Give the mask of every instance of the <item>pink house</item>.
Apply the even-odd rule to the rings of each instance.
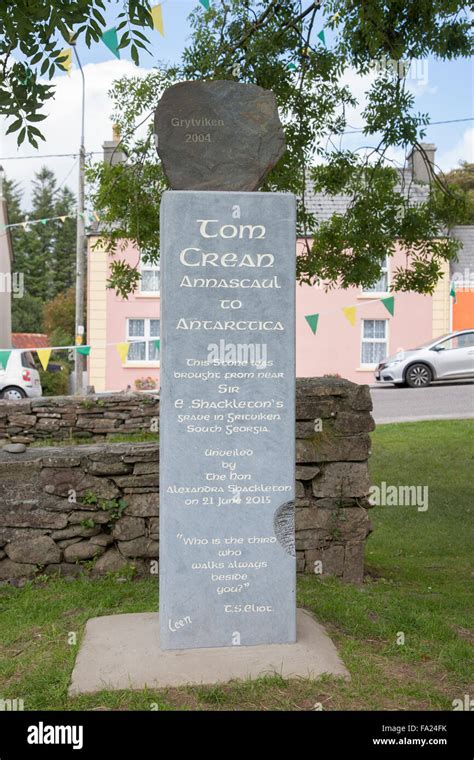
[[[126,300],[119,298],[106,284],[109,276],[110,256],[96,245],[98,238],[90,235],[89,242],[88,283],[88,342],[92,349],[89,358],[89,384],[94,386],[97,391],[109,391],[134,390],[150,378],[155,381],[156,388],[159,388],[160,353],[157,341],[160,337],[160,266],[141,266],[139,251],[130,244],[124,251],[120,251],[120,258],[135,266],[138,261],[142,276],[138,290]],[[127,355],[123,362],[116,345],[126,342],[130,343]]]
[[[297,376],[318,376],[336,374],[358,383],[374,382],[373,371],[378,361],[402,348],[411,348],[449,331],[451,322],[449,265],[432,296],[407,293],[395,293],[394,315],[390,313],[380,300],[390,295],[391,272],[404,262],[404,256],[399,253],[388,259],[380,280],[369,291],[358,288],[325,290],[322,283],[316,286],[296,285],[297,325],[296,334]],[[160,335],[160,266],[141,265],[139,252],[132,244],[120,253],[120,258],[142,269],[139,289],[125,301],[105,286],[109,275],[110,257],[97,246],[98,232],[89,235],[88,286],[88,343],[92,347],[89,359],[89,383],[98,391],[134,390],[151,377],[159,388],[160,368],[160,355],[157,341]],[[348,200],[343,196],[330,197],[308,194],[307,204],[318,220],[326,219],[334,213],[343,212]],[[415,155],[407,171],[416,175],[423,173],[423,166],[419,166]],[[116,346],[126,342],[131,343],[123,363]],[[312,330],[305,316],[319,314],[316,334]],[[420,200],[426,197],[427,185],[413,186]],[[352,314],[352,325],[343,310],[348,307],[356,307]],[[434,146],[425,146],[425,150],[434,157]],[[297,251],[305,244],[301,239],[297,244]]]
[[[413,347],[450,330],[449,278],[448,270],[432,296],[409,293],[396,293],[394,316],[390,314],[380,299],[389,296],[390,273],[393,267],[402,264],[402,254],[388,260],[387,269],[379,283],[370,291],[354,288],[325,291],[323,286],[296,285],[296,340],[297,376],[321,376],[325,374],[336,374],[358,383],[372,383],[374,366],[384,357],[401,349]],[[89,252],[88,321],[88,342],[92,347],[89,359],[89,382],[98,391],[117,391],[136,388],[136,382],[152,377],[159,388],[160,356],[156,341],[160,335],[160,267],[143,267],[140,288],[125,301],[106,288],[110,262],[107,253],[96,249]],[[131,244],[119,256],[135,265],[140,255]],[[116,345],[129,341],[130,345],[126,359],[122,364]],[[354,326],[346,318],[343,308],[356,306]],[[318,313],[319,318],[315,335],[305,317]]]
[[[321,376],[327,374],[337,374],[356,383],[374,383],[374,367],[385,357],[400,350],[416,347],[434,337],[449,332],[449,283],[448,264],[444,275],[433,295],[422,295],[414,293],[395,293],[393,317],[380,300],[391,295],[389,291],[391,272],[404,263],[404,254],[398,253],[388,260],[384,273],[379,282],[368,292],[360,288],[336,289],[326,292],[323,286],[297,286],[296,306],[297,310],[296,320],[297,328],[296,338],[297,376]],[[319,313],[316,335],[304,317]],[[354,326],[350,322],[342,309],[355,306]]]

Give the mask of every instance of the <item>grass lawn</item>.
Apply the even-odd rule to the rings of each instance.
[[[107,692],[68,700],[67,687],[84,626],[88,617],[156,609],[157,579],[134,581],[113,577],[100,580],[49,580],[19,588],[0,586],[0,698],[24,699],[25,709],[137,709],[196,710],[312,710],[319,702],[324,710],[356,709],[452,709],[452,700],[474,692],[472,649],[472,529],[474,504],[472,488],[474,422],[456,420],[380,426],[373,435],[372,482],[399,485],[429,485],[429,509],[420,513],[416,507],[377,507],[371,513],[374,530],[366,545],[367,577],[362,587],[345,586],[339,580],[305,576],[298,581],[298,603],[313,611],[329,630],[352,677],[348,683],[330,677],[317,680],[285,680],[277,676],[250,682],[235,682],[226,686],[200,687],[141,692]],[[68,634],[77,632],[77,644],[68,644]]]

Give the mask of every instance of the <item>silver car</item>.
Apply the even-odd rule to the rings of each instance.
[[[437,338],[415,349],[400,352],[387,358],[378,365],[375,371],[375,377],[378,382],[406,385],[413,388],[426,387],[434,380],[459,379],[474,377],[474,329],[453,332]]]

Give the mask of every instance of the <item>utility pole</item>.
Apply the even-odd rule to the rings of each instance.
[[[85,310],[84,306],[86,245],[84,212],[85,200],[85,147],[84,143],[85,105],[85,82],[83,70],[78,55],[75,42],[71,41],[82,78],[81,136],[79,154],[79,177],[77,203],[77,226],[76,249],[76,293],[75,316],[75,335],[76,345],[83,343],[85,335]],[[76,351],[75,356],[75,394],[82,394],[83,388],[84,356]]]

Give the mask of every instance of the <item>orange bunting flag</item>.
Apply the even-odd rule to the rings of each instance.
[[[351,306],[349,307],[345,307],[342,309],[345,316],[351,325],[352,326],[354,327],[356,323],[356,308],[355,306]]]

